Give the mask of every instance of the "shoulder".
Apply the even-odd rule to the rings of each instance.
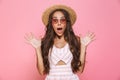
[[[80,38],[77,34],[76,37],[79,42],[80,40]]]

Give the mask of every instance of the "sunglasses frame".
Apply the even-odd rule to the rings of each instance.
[[[60,21],[61,24],[65,24],[67,20],[64,18],[59,19],[55,18],[52,18],[52,23],[55,24],[59,23]]]

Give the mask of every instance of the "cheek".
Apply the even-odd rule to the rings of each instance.
[[[56,27],[55,23],[54,25],[53,23],[52,25],[55,32]]]
[[[63,25],[64,29],[66,28],[66,24]]]

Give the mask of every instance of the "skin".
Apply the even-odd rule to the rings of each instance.
[[[58,22],[59,23],[53,23],[52,21],[52,25],[54,30],[58,36],[63,37],[64,36],[64,32],[66,28],[66,21],[65,23],[61,23],[60,20],[61,19],[65,19],[64,14],[62,12],[58,11],[53,14],[53,19],[59,19]],[[60,32],[58,32],[57,28],[62,28],[62,31]]]
[[[54,24],[53,22],[52,24],[53,28],[57,35],[57,36],[54,41],[54,45],[58,48],[61,48],[65,46],[66,45],[66,41],[64,39],[64,32],[66,28],[66,23],[61,24],[63,23],[60,22],[60,18],[61,19],[65,18],[62,12],[58,11],[53,14],[53,18],[58,19],[59,19],[58,23]],[[57,65],[65,65],[65,61],[64,63],[62,60],[58,62]],[[58,28],[62,28],[62,31],[59,33],[57,29]],[[58,38],[59,35],[60,38]]]
[[[34,35],[33,33],[29,33],[31,34],[27,34],[25,35],[26,43],[30,44],[35,48],[36,52],[37,60],[37,67],[40,74],[43,75],[44,68],[43,64],[43,60],[41,54],[41,49],[39,45],[39,47],[35,47],[32,45],[35,44],[37,41],[40,41],[42,37],[40,35],[40,39],[37,39]],[[54,40],[54,44],[57,48],[61,48],[65,46],[67,42],[65,41],[64,36],[64,32],[66,28],[66,23],[62,24],[61,22],[60,24],[60,20],[57,21],[59,22],[55,24],[53,23],[52,22],[53,28],[54,30],[57,35],[55,39]],[[81,41],[85,39],[86,42],[84,43],[85,44],[81,43],[81,53],[80,60],[82,64],[82,66],[78,68],[81,70],[77,72],[79,73],[82,73],[84,69],[85,63],[85,59],[86,53],[85,55],[86,49],[88,45],[89,44],[94,40],[96,40],[94,38],[95,36],[93,32],[89,32],[84,36],[86,37],[82,37],[82,35],[79,35],[79,37],[77,37],[79,41]],[[53,18],[55,18],[59,19],[64,18],[64,16],[62,12],[58,11],[53,14]],[[65,65],[65,62],[64,61],[60,61],[56,64],[59,65]],[[57,28],[62,28],[62,31],[60,32],[57,31]],[[32,39],[36,39],[36,42],[35,41],[32,41]],[[32,42],[33,44],[31,44]],[[87,37],[89,38],[86,38]]]

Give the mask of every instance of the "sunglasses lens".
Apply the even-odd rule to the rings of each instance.
[[[54,23],[57,23],[58,21],[58,19],[52,19],[53,24]]]
[[[65,23],[66,21],[66,19],[60,19],[61,24],[62,23]]]
[[[59,19],[54,19],[53,17],[52,22],[55,24],[57,24],[59,20]],[[66,21],[66,19],[61,19],[60,18],[60,23],[64,24]]]

